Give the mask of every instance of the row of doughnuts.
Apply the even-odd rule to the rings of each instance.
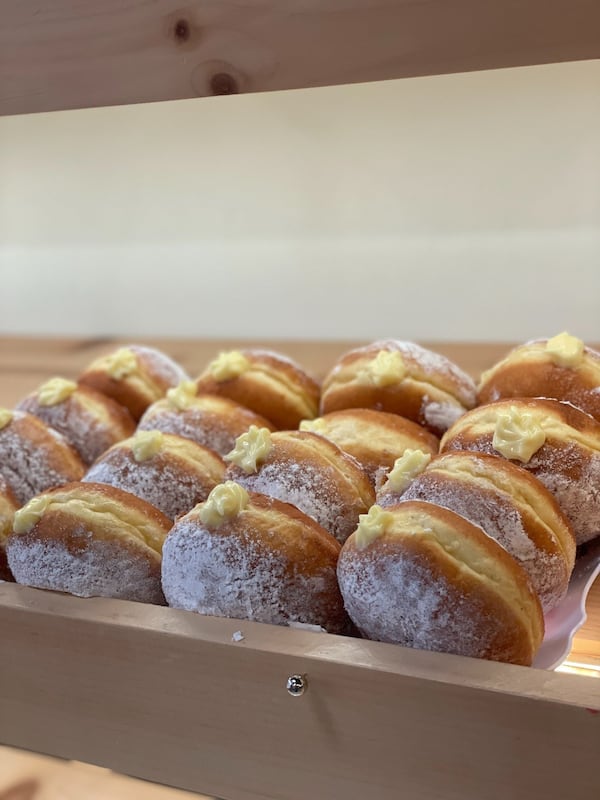
[[[150,542],[165,541],[161,583],[170,604],[203,612],[278,622],[287,620],[317,624],[333,632],[349,631],[353,622],[366,637],[529,664],[543,632],[540,599],[546,611],[562,599],[574,559],[573,533],[557,502],[532,474],[524,472],[527,452],[540,440],[540,433],[530,436],[532,401],[512,400],[499,411],[508,450],[486,448],[475,424],[468,446],[454,429],[477,412],[474,382],[444,358],[409,343],[385,340],[342,356],[320,388],[297,364],[267,351],[234,351],[215,358],[195,383],[171,368],[171,385],[140,399],[141,378],[123,349],[96,362],[76,391],[104,392],[114,403],[128,402],[128,413],[139,420],[137,434],[101,453],[84,478],[58,490],[43,492],[19,513],[8,551],[19,581],[86,594],[77,557],[86,552],[86,542],[70,540],[65,531],[87,527],[87,539],[106,544],[116,533],[103,527],[107,513],[132,529],[128,497],[162,510],[152,514]],[[123,547],[128,578],[113,583],[112,595],[159,602],[162,598],[156,567],[156,546],[150,561],[154,591],[128,592],[128,582],[140,569],[139,545],[148,546],[145,534]],[[595,454],[594,423],[585,425],[568,405],[568,428],[556,434],[556,419],[548,428],[546,406],[535,425],[548,429],[535,454],[578,431],[577,445]],[[367,607],[394,605],[405,628],[389,621],[392,633],[380,631],[381,620],[365,621],[352,594],[368,599]],[[400,552],[413,558],[411,570],[396,568],[392,585],[370,586],[365,559],[379,578]],[[61,547],[69,539],[69,565],[57,568],[56,541],[51,556],[39,546],[56,530]],[[580,463],[565,479],[583,496],[590,492]],[[582,541],[600,530],[592,512],[585,528],[576,527]],[[449,599],[457,584],[469,602],[455,604],[464,617],[459,620]],[[234,549],[215,547],[225,530],[234,530]],[[433,628],[443,624],[445,630],[455,629],[452,642],[439,641]],[[89,593],[102,593],[103,576],[88,583]],[[224,433],[226,413],[236,421],[234,435]],[[137,395],[134,403],[123,389],[129,378]],[[447,597],[442,616],[431,599]],[[55,584],[59,573],[69,574],[69,586]],[[407,523],[425,534],[403,536]],[[445,433],[442,457],[437,456],[438,436]],[[300,554],[300,534],[313,544]],[[563,456],[554,455],[553,482]],[[563,336],[563,347],[553,345],[555,352],[573,347]],[[504,639],[513,627],[513,652]],[[62,523],[44,524],[50,512]],[[95,555],[106,570],[111,559]],[[264,568],[265,553],[270,553],[271,568]],[[376,551],[385,563],[374,568]],[[423,595],[423,576],[432,578]],[[480,566],[494,563],[491,575]],[[443,584],[450,571],[453,575],[451,586]],[[183,471],[172,471],[179,457]]]

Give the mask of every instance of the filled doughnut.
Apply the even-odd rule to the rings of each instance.
[[[0,581],[13,581],[12,574],[9,569],[6,554],[6,542],[8,537],[12,530],[13,519],[14,515],[18,508],[18,504],[15,496],[0,473]]]
[[[345,633],[349,625],[337,583],[336,568],[340,545],[334,538],[311,519],[291,505],[246,490],[238,484],[227,482],[213,489],[207,500],[177,520],[166,540],[163,552],[162,577],[163,589],[168,605],[204,614],[281,625],[297,622],[321,626],[331,633]]]
[[[436,435],[440,435],[467,410],[476,404],[476,392],[473,380],[447,358],[413,343],[395,340],[383,340],[349,351],[341,357],[323,381],[321,407],[321,414],[348,408],[368,408],[397,414],[420,424]]]
[[[228,398],[210,394],[196,395],[196,384],[192,381],[185,381],[176,387],[168,390],[165,398],[151,405],[143,415],[138,425],[138,430],[158,430],[188,438],[224,456],[234,448],[237,437],[248,430],[251,425],[273,429],[272,425],[264,418]]]
[[[314,418],[318,412],[320,391],[318,383],[295,362],[279,353],[258,349],[247,349],[224,352],[211,362],[197,380],[197,394],[216,394],[233,400],[267,419],[278,429],[296,429],[301,420]]]
[[[330,413],[312,420],[305,420],[300,423],[300,430],[318,434],[330,440],[342,450],[355,458],[366,471],[375,486],[378,472],[390,470],[397,458],[402,455],[407,448],[419,448],[434,455],[439,450],[439,441],[435,436],[418,424],[397,415],[370,409],[356,409],[352,408]]]
[[[90,388],[62,378],[53,378],[46,382],[35,392],[31,394],[19,403],[17,408],[36,416],[63,435],[68,442],[74,447],[85,464],[89,465],[113,444],[131,435],[135,429],[135,423],[127,410],[110,398]]]
[[[505,398],[520,397],[545,397],[569,402],[600,420],[600,353],[584,345],[583,341],[565,332],[552,338],[532,341],[515,348],[502,360],[482,374],[478,390],[478,403],[483,404]]]
[[[458,421],[443,438],[441,444],[442,453],[453,450],[471,450],[502,456],[517,463],[535,476],[552,493],[571,525],[577,544],[585,543],[600,534],[600,423],[587,414],[569,404],[550,399],[530,398],[515,399],[495,402],[472,410]]]
[[[212,489],[223,480],[225,465],[217,453],[188,439],[171,434],[165,434],[159,431],[140,431],[130,438],[113,446],[90,468],[83,479],[87,482],[107,484],[131,493],[153,505],[172,519],[188,511],[201,501],[206,499]]]
[[[35,416],[19,410],[13,411],[0,408],[0,470],[6,482],[14,494],[19,505],[23,505],[35,495],[46,490],[81,478],[85,471],[85,466],[76,452],[67,442],[63,436]]]
[[[452,510],[480,527],[507,550],[526,572],[545,612],[549,611],[564,599],[575,560],[575,539],[568,521],[550,492],[526,470],[502,458],[475,452],[451,451],[430,461],[418,475],[405,469],[411,458],[398,459],[397,468],[391,472],[377,496],[378,505],[385,507],[407,500],[424,500]]]
[[[60,488],[38,495],[15,514],[12,534],[8,537],[7,552],[9,565],[17,582],[34,587],[65,592],[83,597],[102,596],[159,604],[165,604],[160,582],[161,554],[164,538],[173,523],[153,506],[128,493],[104,484],[72,483]]]
[[[541,606],[525,572],[499,544],[466,519],[444,508],[420,501],[406,501],[385,509],[373,506],[343,546],[338,563],[338,578],[346,609],[354,623],[366,638],[422,649],[530,666],[544,636],[544,621]]]
[[[149,405],[163,397],[169,389],[188,379],[186,372],[168,356],[156,349],[138,345],[131,345],[118,349],[93,361],[79,377],[79,383],[106,395],[125,407],[137,422]]]
[[[238,483],[248,490],[264,494],[292,504],[316,521],[342,543],[355,528],[360,514],[366,512],[374,500],[375,495],[367,474],[353,458],[344,453],[330,441],[316,434],[298,431],[271,432],[253,427],[249,431],[238,438],[234,450],[224,458],[229,464],[225,477]]]

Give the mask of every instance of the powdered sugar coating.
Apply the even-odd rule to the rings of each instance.
[[[489,536],[494,539],[518,561],[530,578],[545,612],[549,611],[561,602],[567,592],[569,575],[565,558],[554,546],[551,550],[536,545],[527,533],[523,518],[510,495],[490,485],[483,490],[478,486],[447,478],[439,480],[435,474],[426,472],[415,479],[399,499],[391,493],[378,496],[378,503],[383,506],[389,506],[400,500],[424,500],[441,506],[457,513],[477,525]]]
[[[582,459],[576,445],[569,444],[559,452],[549,461],[536,454],[527,467],[554,496],[573,527],[577,544],[580,545],[593,539],[600,535],[600,454],[591,455],[586,459]],[[578,466],[580,471],[578,479],[574,480],[570,471]]]
[[[414,648],[510,662],[514,660],[514,653],[506,644],[498,649],[499,643],[510,639],[514,619],[505,620],[495,615],[476,593],[464,593],[442,575],[438,575],[425,553],[415,553],[398,546],[390,546],[389,542],[380,547],[357,551],[346,546],[342,550],[338,564],[338,578],[346,609],[354,623],[367,639],[395,643]]]
[[[248,409],[227,399],[216,397],[215,401],[224,401],[224,413],[220,414],[215,410],[206,410],[200,407],[191,407],[182,411],[171,408],[166,400],[160,401],[150,406],[141,419],[137,430],[156,430],[181,436],[213,450],[221,455],[226,455],[234,448],[237,437],[246,432],[252,424],[263,427],[269,423]]]
[[[552,493],[571,525],[575,536],[576,543],[580,545],[600,535],[600,453],[587,450],[575,442],[548,439],[526,464],[519,464],[532,474]],[[442,452],[448,452],[454,450],[471,450],[501,457],[492,445],[492,434],[485,434],[475,439],[459,434],[443,443]]]
[[[454,393],[456,397],[465,408],[470,408],[474,406],[476,401],[476,388],[473,380],[461,369],[449,359],[439,353],[432,351],[413,342],[389,339],[375,342],[362,348],[355,349],[352,353],[372,353],[381,350],[397,351],[417,362],[420,370],[432,380],[432,384],[437,385],[435,379],[440,376],[444,376],[446,380],[450,379],[454,387]]]
[[[421,412],[429,428],[434,429],[441,432],[445,431],[453,425],[465,412],[463,407],[449,403],[442,403],[429,401],[429,397],[424,396]]]
[[[130,350],[140,356],[141,360],[147,364],[155,378],[158,379],[165,389],[169,387],[174,387],[185,380],[189,380],[189,376],[181,366],[164,353],[157,349],[146,346],[138,345],[127,345],[125,349]]]
[[[84,466],[64,438],[59,433],[48,427],[40,420],[22,411],[15,411],[11,422],[0,430],[0,461],[2,474],[15,495],[19,505],[23,505],[36,495],[46,490],[81,478],[84,471]]]
[[[179,461],[165,457],[155,457],[139,463],[135,461],[131,452],[124,447],[116,447],[106,453],[103,458],[96,462],[84,476],[83,482],[95,482],[107,484],[122,489],[150,503],[172,519],[191,510],[197,503],[203,501],[218,482],[215,476],[183,464]]]
[[[342,544],[356,528],[359,514],[367,510],[360,504],[347,504],[339,491],[339,475],[332,466],[322,466],[316,467],[309,463],[293,461],[285,458],[279,458],[272,463],[264,463],[257,472],[248,474],[234,465],[229,465],[225,478],[234,480],[248,490],[264,494],[295,506],[316,521]]]
[[[160,558],[158,554],[146,555],[119,547],[117,543],[95,539],[90,531],[83,528],[72,533],[82,542],[81,549],[68,549],[63,542],[52,540],[41,540],[29,535],[10,537],[7,548],[9,565],[18,583],[38,588],[65,592],[82,597],[104,596],[157,604],[165,604],[160,582]]]
[[[94,410],[94,405],[86,405],[79,400],[77,392],[58,404],[47,406],[40,405],[37,395],[31,395],[19,404],[18,408],[33,414],[57,431],[76,449],[85,464],[90,464],[116,442],[131,434],[134,428],[133,419],[128,422],[111,417],[110,407],[114,402],[98,393],[98,399],[92,401],[93,404],[102,403],[107,405],[103,415]],[[122,416],[123,411],[119,409],[117,413]]]
[[[166,539],[163,550],[162,579],[163,591],[170,606],[209,615],[283,625],[298,622],[321,626],[332,632],[340,632],[337,626],[331,624],[331,598],[339,595],[334,564],[326,564],[315,574],[307,575],[299,565],[291,571],[289,561],[274,547],[270,547],[268,539],[256,540],[249,536],[224,535],[206,530],[196,521],[185,517],[178,521]]]

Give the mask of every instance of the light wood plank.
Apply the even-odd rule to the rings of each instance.
[[[0,628],[7,657],[0,660],[0,742],[104,765],[141,777],[234,800],[330,798],[397,800],[400,791],[412,800],[501,800],[562,799],[588,800],[600,791],[596,758],[600,729],[600,681],[399,648],[394,646],[231,620],[220,620],[164,608],[104,599],[83,600],[6,584],[0,586]],[[302,698],[291,698],[285,690],[286,677],[294,673],[307,674],[308,690]],[[237,645],[230,638],[240,627],[245,638]]]
[[[158,800],[211,800],[207,797],[149,784],[114,774],[107,769],[75,762],[64,762],[51,758],[34,755],[10,748],[0,747],[0,800],[65,800],[69,798],[80,798],[84,800]]]
[[[595,0],[429,0],[264,0],[193,0],[183,5],[175,0],[107,0],[99,4],[90,0],[58,0],[49,4],[30,0],[0,0],[0,115],[176,99],[221,94],[307,87],[600,57],[600,4]]]

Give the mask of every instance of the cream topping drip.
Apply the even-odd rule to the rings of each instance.
[[[505,457],[527,463],[546,441],[546,434],[537,418],[530,413],[521,411],[515,406],[510,406],[507,412],[499,415],[495,427],[492,444],[495,450]]]
[[[15,512],[13,523],[13,533],[20,534],[28,533],[42,517],[45,511],[52,501],[51,495],[42,495],[33,498],[22,508]]]
[[[322,417],[318,417],[314,419],[306,419],[301,421],[299,427],[300,431],[310,432],[318,434],[324,434],[327,429],[327,423]]]
[[[389,527],[393,520],[393,516],[390,511],[386,511],[377,505],[373,505],[367,514],[363,514],[359,515],[359,523],[354,535],[354,541],[358,549],[362,550],[369,546],[371,543],[383,535]]]
[[[545,348],[553,362],[559,366],[566,367],[577,367],[583,359],[584,345],[583,341],[565,332],[563,332],[548,340]]]
[[[77,384],[70,380],[64,379],[59,377],[55,377],[44,383],[38,390],[37,397],[39,404],[46,407],[57,405],[63,402],[71,396],[77,390]]]
[[[396,351],[380,350],[375,358],[361,370],[358,377],[361,382],[371,383],[380,388],[383,388],[400,382],[405,376],[407,371],[405,363],[400,352]]]
[[[230,380],[239,376],[248,370],[251,365],[249,360],[239,351],[234,350],[221,353],[210,364],[208,368],[213,378],[219,382]]]
[[[241,486],[233,481],[227,481],[212,490],[207,499],[199,508],[199,519],[210,528],[217,527],[224,521],[235,517],[247,507],[250,498],[248,492]]]
[[[0,430],[9,425],[12,420],[13,416],[13,412],[11,410],[4,408],[0,408]]]
[[[423,452],[419,449],[411,449],[409,448],[404,451],[403,455],[396,460],[392,469],[388,475],[387,481],[384,488],[392,490],[396,492],[403,492],[417,475],[424,471],[431,460],[431,454]]]
[[[110,376],[117,380],[124,378],[133,373],[137,370],[137,359],[134,352],[127,348],[121,348],[107,357],[105,362],[107,371]]]
[[[159,453],[163,447],[164,439],[163,433],[157,430],[152,430],[148,431],[140,431],[131,439],[131,448],[136,462],[140,463],[148,460]]]
[[[175,387],[168,390],[166,396],[170,406],[178,411],[184,411],[190,408],[193,404],[196,398],[196,385],[194,381],[184,380]]]
[[[236,440],[234,449],[228,454],[224,456],[224,460],[235,464],[242,469],[248,474],[258,471],[258,465],[266,459],[273,446],[270,431],[266,428],[262,428],[252,425],[247,432],[239,436]]]

